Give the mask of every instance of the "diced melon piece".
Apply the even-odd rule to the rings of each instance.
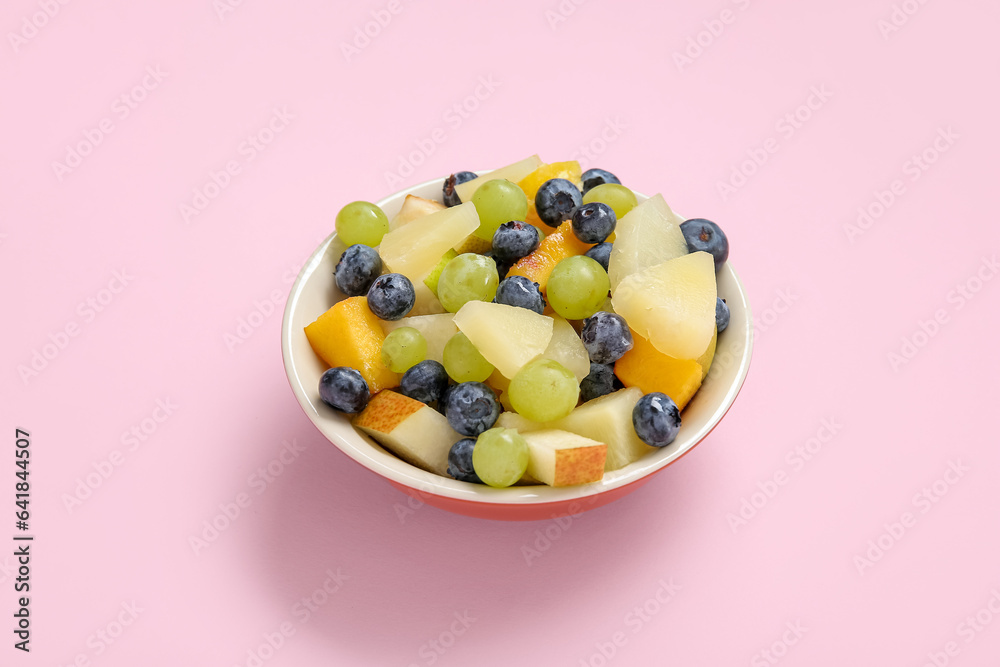
[[[541,240],[538,248],[532,253],[515,263],[507,275],[521,275],[539,284],[540,288],[544,293],[550,273],[560,261],[568,257],[586,253],[592,246],[581,241],[573,234],[571,221],[565,221],[557,229]]]
[[[463,437],[451,428],[445,416],[421,402],[389,390],[384,390],[371,398],[366,408],[353,419],[354,426],[362,430],[399,457],[415,466],[442,476],[447,476],[448,454],[452,444]]]
[[[573,373],[579,382],[583,380],[589,373],[590,369],[589,355],[580,337],[570,323],[557,314],[551,316],[553,323],[553,334],[548,346],[541,357],[551,359],[558,362]]]
[[[710,253],[700,251],[675,258],[626,277],[614,292],[612,300],[615,312],[623,317],[632,329],[651,342],[657,350],[676,359],[696,359],[705,352],[715,331],[715,316],[717,293],[714,259]]]
[[[633,331],[634,346],[615,363],[614,372],[626,387],[638,387],[645,393],[662,392],[673,400],[682,411],[701,385],[703,375],[702,368],[697,361],[676,359],[659,352],[644,338]]]
[[[607,445],[577,434],[560,430],[541,430],[522,434],[529,446],[529,459],[527,474],[546,485],[557,487],[589,483],[599,481],[603,477],[607,455]]]
[[[315,353],[331,367],[347,366],[358,370],[364,378],[373,394],[387,387],[396,387],[399,383],[399,376],[388,369],[381,361],[381,348],[385,337],[378,317],[368,308],[366,296],[347,298],[337,303],[312,323],[305,327],[305,333]]]
[[[389,231],[393,230],[426,215],[445,209],[444,204],[412,195],[407,195],[400,210],[389,222]]]
[[[625,277],[677,257],[688,254],[688,246],[679,225],[685,220],[673,212],[659,193],[639,204],[618,221],[609,262],[608,273],[613,292]]]
[[[518,183],[526,176],[543,164],[537,154],[497,170],[483,174],[476,178],[455,186],[455,191],[462,202],[471,202],[474,193],[485,182],[495,179],[506,179],[514,183]]]
[[[454,315],[450,313],[444,313],[419,316],[407,317],[394,321],[381,321],[381,325],[386,335],[392,330],[402,327],[411,327],[419,331],[424,337],[427,343],[427,350],[426,359],[431,359],[443,364],[443,349],[447,342],[458,330],[454,322]]]
[[[642,456],[655,450],[637,437],[632,422],[632,411],[644,392],[634,387],[620,390],[592,400],[580,405],[564,418],[546,423],[534,422],[514,412],[502,412],[495,426],[517,429],[521,434],[546,429],[558,429],[567,431],[608,444],[605,471],[617,470],[637,460]]]
[[[553,336],[553,320],[528,309],[480,301],[470,301],[461,307],[454,317],[455,324],[468,338],[484,357],[488,361],[507,378],[512,378],[522,366],[544,352]]]
[[[415,285],[423,280],[438,263],[448,250],[461,244],[479,225],[479,219],[474,205],[470,202],[429,214],[391,231],[384,236],[379,248],[379,254],[389,271],[403,274]]]

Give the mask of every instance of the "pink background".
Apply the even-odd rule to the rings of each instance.
[[[1000,458],[996,446],[998,285],[991,263],[1000,245],[996,216],[998,6],[988,0],[899,4],[892,33],[893,2],[587,2],[280,2],[208,0],[162,3],[8,0],[1,11],[0,271],[3,299],[2,543],[13,533],[14,428],[32,433],[32,653],[12,649],[13,558],[0,555],[0,664],[251,665],[292,665],[863,665],[994,665],[1000,650]],[[754,362],[741,398],[708,441],[636,494],[569,523],[492,524],[418,506],[323,441],[297,406],[282,371],[278,337],[281,306],[298,266],[330,231],[338,207],[458,170],[500,166],[534,153],[610,169],[638,191],[663,194],[683,215],[713,218],[726,228],[758,321]],[[121,464],[85,500],[65,503],[111,456]],[[392,18],[356,53],[341,50],[373,17]],[[201,549],[190,544],[214,518],[225,528]],[[70,171],[54,166],[81,142],[85,153]],[[52,356],[37,375],[21,376],[36,352]],[[324,602],[305,618],[299,600],[314,594]],[[185,221],[197,190],[213,198]],[[822,449],[805,461],[793,453],[811,440]],[[412,153],[417,167],[388,179]],[[861,206],[877,216],[853,230]],[[927,150],[926,171],[911,160]],[[271,142],[251,150],[250,135]]]

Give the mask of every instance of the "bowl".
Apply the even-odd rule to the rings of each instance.
[[[333,281],[334,268],[345,247],[333,233],[311,255],[292,286],[282,321],[282,354],[290,387],[306,415],[323,435],[350,458],[410,496],[435,507],[467,516],[498,520],[537,520],[576,515],[616,500],[639,488],[700,443],[722,419],[739,393],[749,369],[752,346],[752,322],[746,292],[729,261],[717,273],[719,296],[725,298],[732,314],[729,326],[719,337],[714,363],[700,390],[682,412],[682,426],[673,444],[653,451],[624,468],[606,473],[601,481],[585,485],[557,488],[545,486],[517,486],[501,489],[462,482],[427,472],[398,458],[352,426],[348,416],[336,412],[321,401],[318,394],[319,379],[327,367],[312,350],[303,329],[343,297]],[[443,177],[405,189],[376,203],[392,218],[398,212],[406,195],[410,194],[440,201]],[[648,197],[635,193],[640,202]]]

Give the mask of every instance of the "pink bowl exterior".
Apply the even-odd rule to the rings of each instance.
[[[604,506],[629,494],[648,483],[657,473],[661,472],[694,449],[693,446],[666,465],[628,484],[590,496],[585,499],[577,499],[527,505],[481,502],[475,502],[438,495],[401,484],[392,480],[387,480],[393,486],[404,493],[431,506],[454,513],[482,519],[509,521],[535,521],[546,520],[569,516],[578,516],[584,512]],[[694,445],[700,444],[707,438],[703,438]]]

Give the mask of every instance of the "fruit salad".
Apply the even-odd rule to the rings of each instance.
[[[331,277],[344,297],[304,329],[314,351],[330,368],[320,377],[319,396],[330,409],[349,415],[355,427],[413,466],[466,483],[505,487],[517,484],[574,485],[591,483],[674,441],[682,425],[682,413],[708,374],[719,338],[729,324],[729,308],[717,294],[716,272],[729,256],[728,238],[712,220],[679,218],[660,194],[642,201],[611,172],[601,169],[582,170],[576,161],[546,164],[534,156],[486,174],[458,171],[444,180],[440,202],[409,195],[391,220],[377,205],[360,200],[345,205],[336,216],[336,234],[346,246]]]

